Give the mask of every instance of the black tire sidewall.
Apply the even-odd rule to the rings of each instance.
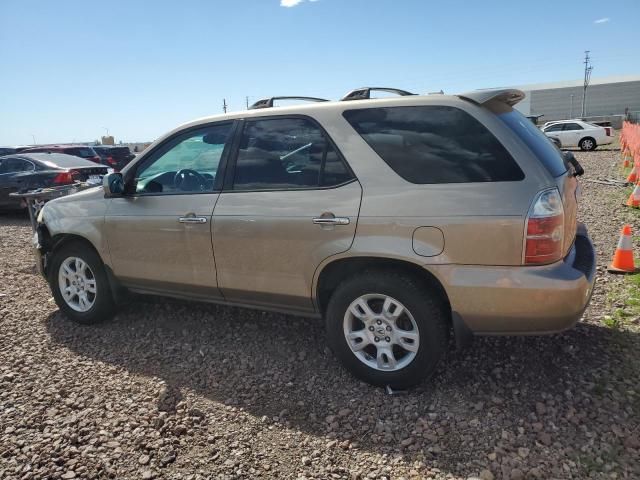
[[[441,301],[422,284],[407,276],[391,274],[372,273],[355,276],[339,285],[329,301],[326,318],[327,333],[330,345],[336,355],[350,372],[362,380],[377,386],[390,386],[394,388],[404,388],[417,384],[433,374],[446,348],[447,342],[447,332],[446,311]],[[392,372],[380,371],[367,366],[353,354],[344,336],[343,327],[344,316],[351,302],[362,295],[373,293],[388,295],[399,301],[411,312],[418,327],[420,338],[420,344],[417,354],[410,364],[399,370]]]
[[[114,304],[107,276],[101,259],[93,249],[81,243],[74,242],[63,246],[58,251],[54,252],[48,278],[52,293],[57,305],[67,317],[80,324],[94,324],[105,320],[111,317],[114,311]],[[96,297],[93,305],[87,312],[79,312],[71,308],[64,299],[60,290],[58,278],[60,266],[68,257],[77,257],[86,262],[93,273],[96,283]]]

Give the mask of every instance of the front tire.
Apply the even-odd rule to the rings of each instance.
[[[406,388],[419,383],[433,374],[447,347],[447,311],[442,301],[420,282],[409,276],[393,272],[366,272],[347,279],[339,285],[331,297],[327,308],[326,325],[330,346],[346,368],[357,377],[373,385]]]
[[[49,281],[54,298],[59,308],[67,317],[76,322],[85,325],[98,323],[111,318],[115,312],[115,305],[104,266],[99,256],[91,247],[79,242],[74,242],[63,246],[54,253],[49,274]]]
[[[581,139],[579,143],[579,146],[582,151],[590,151],[595,150],[597,146],[596,142],[593,138],[589,137],[584,137],[586,138]]]

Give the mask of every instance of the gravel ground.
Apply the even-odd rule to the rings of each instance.
[[[261,312],[148,298],[127,306],[113,321],[96,327],[77,327],[59,314],[45,282],[35,273],[29,248],[30,230],[27,220],[14,214],[0,217],[0,478],[116,478],[120,479],[275,478],[414,478],[453,479],[640,478],[640,343],[635,323],[616,330],[604,326],[603,317],[617,300],[606,295],[622,287],[625,278],[608,275],[602,268],[611,258],[622,222],[629,221],[640,231],[640,216],[619,206],[626,190],[589,181],[619,177],[617,151],[576,153],[586,170],[580,216],[588,224],[600,255],[597,287],[589,310],[577,328],[556,336],[517,338],[477,338],[469,349],[451,353],[432,381],[395,397],[358,381],[345,372],[326,348],[321,322]]]

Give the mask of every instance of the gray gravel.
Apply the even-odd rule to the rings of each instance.
[[[0,479],[54,478],[182,479],[211,478],[412,478],[455,479],[640,478],[640,340],[634,327],[613,331],[602,324],[602,316],[607,313],[607,293],[624,281],[601,270],[593,304],[578,327],[564,334],[537,338],[478,338],[468,350],[450,353],[444,366],[430,382],[396,397],[360,382],[345,372],[326,348],[321,322],[253,311],[147,298],[126,307],[113,321],[96,327],[78,327],[59,314],[44,281],[35,273],[29,248],[30,230],[26,219],[17,215],[0,216]],[[640,216],[619,206],[624,189],[584,181],[581,212],[599,249],[601,268],[610,260],[623,221],[630,221],[640,233]],[[617,178],[618,151],[598,151],[576,155],[588,172],[584,179]]]

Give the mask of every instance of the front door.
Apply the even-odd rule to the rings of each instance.
[[[308,311],[312,310],[311,287],[315,269],[326,258],[349,249],[354,238],[361,198],[361,187],[328,137],[318,124],[306,117],[270,117],[245,122],[240,139],[236,161],[232,164],[225,181],[225,189],[221,194],[214,211],[213,240],[219,284],[225,299],[238,302]]]
[[[133,167],[135,171],[127,183],[125,196],[111,199],[105,221],[112,267],[115,274],[125,285],[144,290],[215,298],[221,296],[217,287],[216,272],[211,241],[211,222],[213,210],[219,195],[222,180],[218,175],[220,161],[226,153],[227,140],[231,138],[233,124],[228,122],[188,130],[171,137]]]

